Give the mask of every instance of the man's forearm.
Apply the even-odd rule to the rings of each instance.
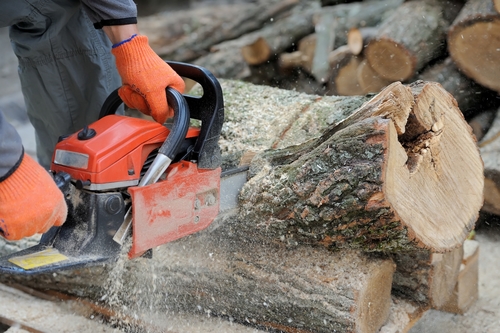
[[[138,28],[136,24],[131,24],[129,25],[122,25],[104,26],[102,29],[113,44],[116,44],[129,38],[133,35],[139,33]]]

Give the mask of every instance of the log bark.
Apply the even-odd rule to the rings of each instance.
[[[445,33],[449,23],[444,18],[443,12],[448,9],[445,2],[409,1],[400,6],[394,13],[380,24],[377,37],[369,43],[365,50],[365,56],[372,68],[383,78],[393,81],[405,81],[411,78],[430,61],[443,54],[444,50]]]
[[[476,83],[464,75],[457,67],[451,58],[449,57],[444,60],[428,68],[419,75],[419,79],[426,81],[432,81],[440,83],[446,90],[454,96],[460,109],[467,119],[487,109],[498,106],[499,100],[494,92]]]
[[[422,83],[409,87],[395,82],[375,97],[314,96],[233,81],[222,81],[226,107],[224,127],[220,142],[226,168],[239,163],[245,152],[258,152],[252,161],[251,178],[243,191],[238,215],[221,215],[207,230],[157,248],[152,259],[125,260],[127,247],[118,263],[73,271],[27,277],[0,276],[0,280],[41,288],[58,290],[100,301],[143,320],[168,311],[187,311],[225,317],[237,321],[287,332],[376,332],[388,317],[394,262],[383,255],[362,254],[360,250],[391,252],[428,248],[441,251],[450,250],[472,226],[480,206],[482,183],[477,194],[477,178],[482,178],[482,167],[477,149],[467,126],[449,94],[437,83]],[[411,129],[414,136],[417,121],[426,131],[413,140],[403,141],[401,136]],[[409,155],[420,153],[424,161],[414,158],[411,176],[407,164],[407,148]],[[464,193],[460,198],[448,193]],[[468,181],[453,182],[457,177]],[[261,199],[269,201],[265,207]]]
[[[449,302],[457,283],[463,256],[463,245],[453,250],[443,254],[439,253],[433,253],[429,251],[417,251],[410,253],[399,253],[392,256],[397,266],[397,270],[394,276],[393,285],[393,293],[408,298],[413,301],[417,302],[424,306],[436,309],[442,308]]]
[[[498,157],[500,152],[500,119],[498,111],[497,111],[495,120],[486,134],[479,144],[482,159],[484,163],[485,175],[484,204],[482,210],[489,213],[500,215],[500,162]]]
[[[458,67],[470,78],[476,82],[496,92],[500,92],[500,83],[498,79],[500,73],[500,69],[498,65],[500,61],[500,55],[498,51],[500,47],[500,15],[495,11],[491,0],[472,0],[467,2],[449,29],[447,38],[449,53]]]

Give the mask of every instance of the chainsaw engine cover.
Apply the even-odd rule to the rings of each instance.
[[[141,171],[146,160],[150,153],[164,142],[170,131],[165,126],[153,121],[117,115],[108,115],[93,123],[89,127],[63,139],[57,144],[55,148],[51,170],[55,172],[67,172],[73,180],[80,183],[85,189],[101,191],[116,188],[136,185],[141,175]],[[192,138],[198,135],[200,129],[190,128],[186,138]],[[82,135],[83,131],[92,131],[93,135],[89,136]]]

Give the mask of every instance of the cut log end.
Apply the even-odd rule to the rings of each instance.
[[[500,92],[500,82],[498,78],[500,75],[500,52],[498,51],[500,38],[500,17],[484,17],[481,21],[466,25],[459,25],[450,31],[448,38],[449,50],[450,54],[453,59],[466,75],[475,81],[484,86],[495,91]]]
[[[374,71],[368,63],[365,58],[360,64],[357,71],[357,76],[358,82],[364,94],[371,93],[377,93],[381,91],[385,87],[389,85],[392,81],[382,78],[378,73]]]
[[[271,56],[271,48],[265,39],[259,36],[253,43],[246,45],[241,48],[241,53],[247,64],[252,65],[256,65],[261,64],[268,60]]]
[[[482,189],[484,189],[483,166],[475,140],[470,127],[465,121],[452,96],[436,83],[421,83],[424,85],[419,92],[412,112],[419,114],[414,118],[421,119],[421,133],[409,142],[399,142],[394,132],[389,142],[389,157],[387,161],[385,191],[386,198],[409,232],[409,237],[414,239],[423,247],[436,252],[446,251],[462,243],[474,225],[483,201]],[[411,126],[410,121],[407,126]]]
[[[411,78],[415,74],[416,66],[416,60],[405,47],[392,40],[378,39],[370,42],[365,50],[365,55],[371,67],[384,79],[392,81],[405,81]]]

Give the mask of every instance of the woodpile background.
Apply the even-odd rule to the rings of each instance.
[[[255,3],[203,7],[178,14],[164,13],[142,19],[141,30],[148,35],[155,50],[165,59],[192,62],[207,68],[220,78],[238,79],[250,82],[319,95],[363,95],[378,92],[395,81],[410,83],[420,79],[439,83],[454,96],[460,109],[473,129],[479,143],[484,161],[486,179],[484,212],[500,215],[500,165],[499,152],[500,120],[494,122],[500,103],[500,19],[498,0],[387,0],[373,1],[330,0],[316,1],[284,0],[261,1]]]

